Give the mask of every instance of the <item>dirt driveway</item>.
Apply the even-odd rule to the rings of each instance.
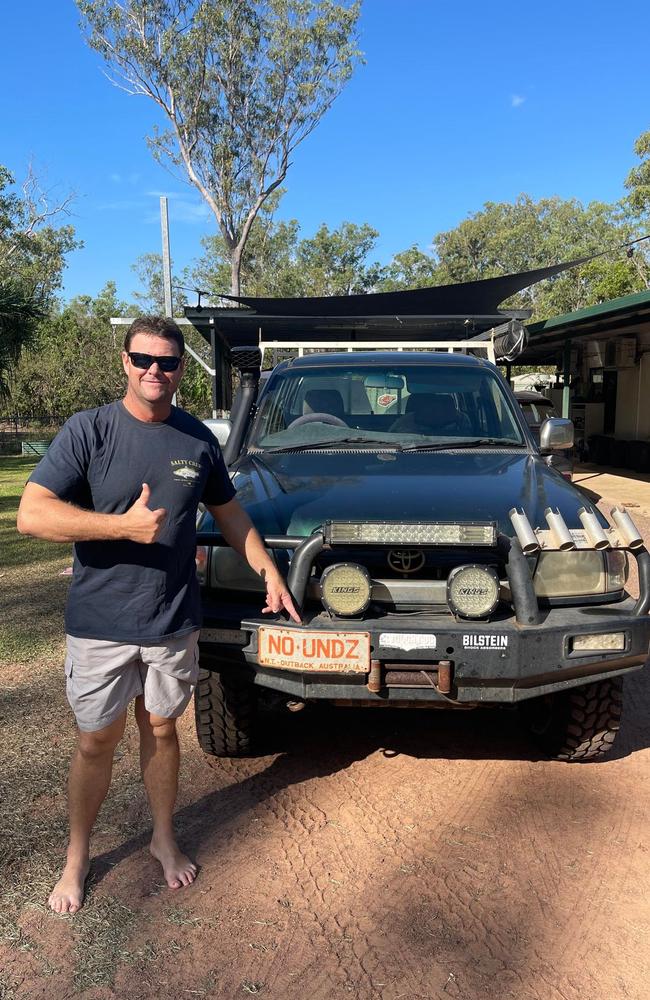
[[[613,759],[601,763],[565,765],[537,758],[508,710],[460,713],[308,710],[288,717],[285,751],[248,761],[208,761],[197,748],[189,715],[183,721],[184,763],[177,825],[184,845],[202,865],[195,887],[173,893],[161,886],[157,868],[146,852],[147,818],[139,786],[133,729],[118,753],[113,794],[99,822],[92,888],[85,909],[74,919],[51,916],[41,904],[51,872],[24,885],[14,939],[0,951],[5,997],[241,998],[252,995],[290,1000],[354,997],[363,1000],[503,1000],[647,1000],[650,995],[650,872],[647,831],[650,812],[650,671],[628,678],[624,728]],[[61,781],[70,740],[47,730],[48,754],[30,763],[34,793],[24,832],[33,853],[65,826]],[[23,725],[47,706],[64,704],[55,656],[43,669],[41,689],[23,715]],[[639,507],[638,520],[650,541],[650,517]],[[59,768],[50,782],[40,786],[45,768]]]

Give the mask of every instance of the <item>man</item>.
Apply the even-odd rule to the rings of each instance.
[[[266,583],[266,614],[284,610],[296,621],[300,621],[286,586],[249,519],[236,500],[215,438],[199,421],[171,404],[184,370],[184,339],[175,322],[159,317],[141,317],[128,328],[122,358],[128,386],[123,400],[74,415],[66,424],[28,481],[18,511],[18,531],[53,541],[75,543],[74,573],[66,610],[66,693],[77,718],[78,740],[68,779],[70,835],[65,869],[48,902],[56,913],[74,913],[81,907],[89,864],[89,836],[110,783],[114,750],[124,731],[128,704],[135,699],[135,715],[140,733],[141,770],[153,818],[151,853],[159,861],[171,889],[191,884],[198,869],[178,848],[174,835],[172,817],[177,789],[179,753],[175,724],[189,702],[198,675],[197,646],[200,615],[194,558],[196,510],[200,500],[210,510],[229,544],[244,556]]]

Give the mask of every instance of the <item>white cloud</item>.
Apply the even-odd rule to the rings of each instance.
[[[511,98],[511,107],[516,108],[520,107],[526,100],[525,96],[514,94]]]
[[[163,195],[169,199],[169,214],[172,221],[187,223],[201,223],[210,217],[210,211],[207,205],[199,199],[189,199],[185,193],[154,191],[147,191],[147,196],[158,199]],[[158,223],[160,219],[159,208],[155,209],[148,213],[145,219],[145,223]]]
[[[119,185],[125,183],[134,186],[140,181],[141,174],[137,172],[132,172],[126,175],[117,172],[113,172],[108,176],[112,182]]]

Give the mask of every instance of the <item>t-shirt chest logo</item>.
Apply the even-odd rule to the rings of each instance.
[[[187,486],[192,486],[199,480],[201,467],[199,462],[187,459],[171,459],[172,474],[175,481]]]

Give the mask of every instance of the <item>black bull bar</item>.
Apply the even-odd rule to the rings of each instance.
[[[497,537],[496,552],[505,565],[516,622],[519,626],[533,626],[539,624],[542,618],[528,563],[518,539],[499,533]],[[287,578],[287,585],[295,604],[300,612],[304,606],[307,586],[314,560],[323,549],[333,547],[326,540],[323,529],[319,529],[309,536],[267,536],[263,538],[264,545],[271,549],[293,550]],[[644,616],[650,611],[650,554],[644,546],[630,551],[637,561],[639,581],[639,597],[631,612],[632,616]],[[196,545],[229,546],[221,532],[198,531]],[[436,543],[419,543],[419,547],[436,548]]]

